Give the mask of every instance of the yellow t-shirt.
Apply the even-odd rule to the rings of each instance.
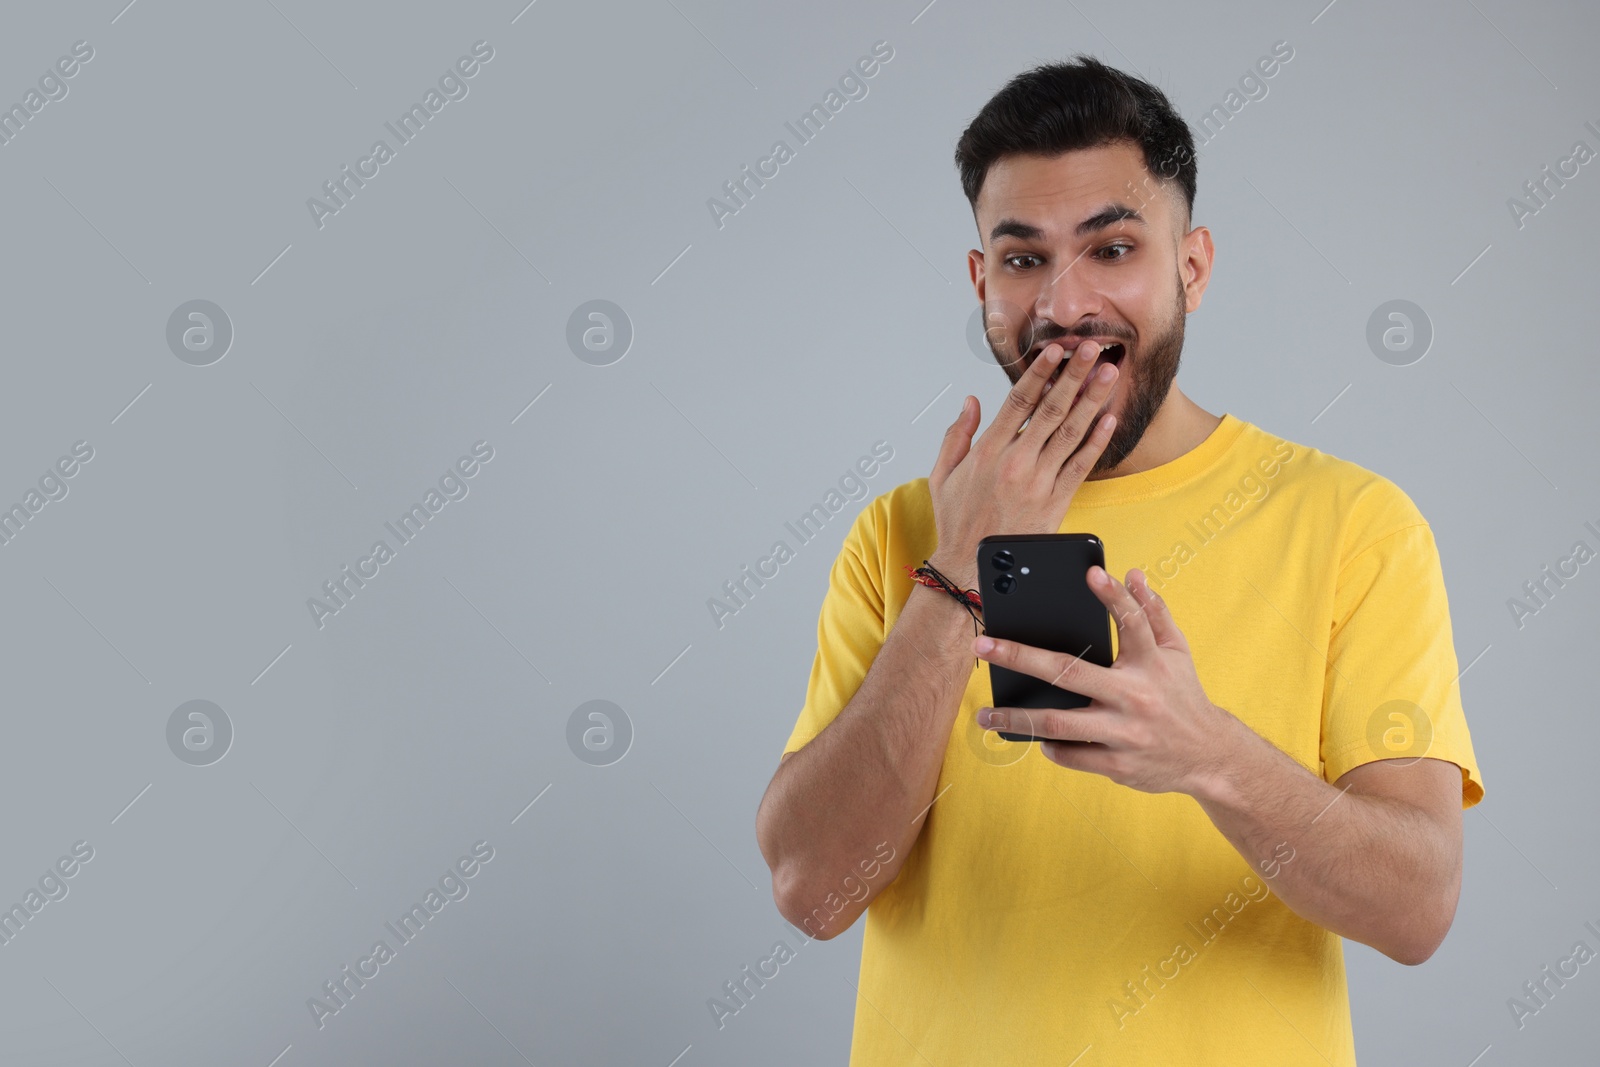
[[[1270,870],[1253,870],[1187,795],[1145,793],[1047,762],[1032,744],[1007,742],[976,725],[976,710],[991,703],[987,664],[974,667],[943,760],[934,805],[903,867],[867,910],[850,1067],[995,1064],[1093,1067],[1106,1064],[1353,1065],[1355,1061],[1341,938],[1295,915],[1271,890]],[[1141,567],[1188,639],[1207,696],[1329,783],[1363,762],[1426,755],[1461,767],[1464,809],[1484,795],[1464,715],[1441,565],[1430,528],[1407,495],[1385,477],[1225,414],[1213,433],[1191,452],[1146,472],[1081,485],[1059,529],[1099,535],[1113,575]],[[878,495],[853,523],[831,572],[805,704],[784,750],[796,751],[828,725],[857,690],[913,587],[903,564],[919,565],[936,547],[936,529],[926,477]],[[1277,853],[1293,863],[1294,841]]]

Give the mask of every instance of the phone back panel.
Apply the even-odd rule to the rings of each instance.
[[[1114,656],[1109,612],[1086,583],[1087,570],[1094,565],[1105,567],[1103,542],[1090,533],[989,536],[978,543],[977,560],[985,632],[991,636],[1079,656],[1092,663],[1110,667]],[[1091,699],[1033,676],[989,664],[993,706],[1036,709],[1083,707]],[[1006,740],[1035,740],[1026,733],[999,731]]]

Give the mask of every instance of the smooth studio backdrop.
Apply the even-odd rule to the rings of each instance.
[[[988,97],[1024,67],[1086,51],[1158,84],[1195,129],[1200,163],[1196,221],[1212,228],[1218,256],[1202,309],[1190,316],[1180,382],[1199,403],[1381,472],[1413,496],[1439,541],[1486,802],[1466,815],[1466,874],[1455,928],[1433,960],[1412,970],[1347,944],[1356,1037],[1362,1064],[1569,1064],[1591,1051],[1600,977],[1588,964],[1519,1028],[1506,1004],[1600,925],[1593,772],[1600,563],[1584,562],[1521,618],[1508,603],[1583,542],[1600,551],[1593,324],[1600,173],[1573,145],[1600,152],[1596,14],[1577,5],[1474,0],[1405,4],[876,3],[781,7],[708,2],[383,4],[98,2],[8,7],[0,37],[0,104],[15,104],[0,151],[5,387],[0,396],[0,505],[24,508],[0,548],[5,758],[0,906],[23,905],[0,949],[0,1060],[34,1064],[825,1064],[847,1057],[861,931],[809,945],[777,913],[754,834],[755,811],[804,696],[827,573],[850,521],[871,496],[924,474],[967,392],[992,416],[1008,383],[969,343],[975,306],[964,257],[978,239],[950,157],[956,138]],[[785,940],[796,951],[747,1005],[719,1024],[706,1003]],[[1431,336],[1420,356],[1369,342],[1374,312],[1401,299]],[[794,551],[731,615],[710,604],[781,539]],[[836,513],[808,544],[785,529],[833,490]],[[789,128],[833,91],[839,103],[805,144]],[[1294,54],[1267,80],[1251,73],[1282,41]],[[738,204],[724,187],[761,168],[769,176]],[[1567,168],[1536,202],[1523,186]]]

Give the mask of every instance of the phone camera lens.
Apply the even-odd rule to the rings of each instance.
[[[997,592],[1003,594],[1010,594],[1014,589],[1016,584],[1016,580],[1011,574],[1002,574],[995,579],[994,583],[994,587]]]
[[[995,568],[1002,571],[1007,571],[1011,570],[1015,562],[1013,554],[1008,550],[1002,550],[995,553],[992,557],[992,563]]]

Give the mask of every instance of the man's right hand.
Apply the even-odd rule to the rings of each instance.
[[[981,538],[995,534],[1056,533],[1073,497],[1109,442],[1116,420],[1108,413],[1102,417],[1085,436],[1119,369],[1108,363],[1079,399],[1078,390],[1098,358],[1100,345],[1083,339],[1052,386],[1050,380],[1066,351],[1057,343],[1046,347],[1016,382],[996,418],[974,444],[972,438],[982,418],[977,398],[968,396],[958,419],[947,431],[929,480],[939,543],[930,563],[963,588],[976,587],[976,547]]]

